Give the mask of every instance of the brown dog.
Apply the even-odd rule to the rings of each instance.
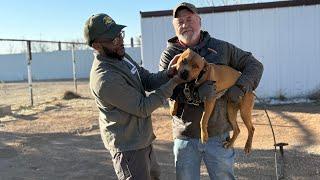
[[[184,80],[189,81],[196,80],[196,84],[199,85],[207,80],[215,81],[216,89],[217,94],[221,93],[229,88],[234,85],[238,78],[240,77],[241,73],[226,65],[222,65],[210,64],[206,61],[199,55],[190,49],[188,49],[182,53],[177,62],[174,66],[176,67],[179,76]],[[227,148],[232,147],[236,139],[240,132],[236,119],[238,110],[240,109],[241,118],[242,118],[247,128],[248,132],[248,136],[244,150],[246,154],[251,153],[252,140],[254,132],[254,128],[252,122],[252,117],[251,115],[254,104],[254,94],[251,92],[247,92],[241,100],[239,104],[235,104],[230,102],[227,103],[228,118],[233,130],[232,138],[224,143],[224,147]],[[207,129],[208,125],[208,121],[213,111],[215,105],[216,97],[211,98],[213,99],[207,99],[204,103],[204,111],[201,120],[200,124],[201,132],[201,138],[202,144],[208,140],[208,134]],[[178,102],[170,103],[170,111],[171,115],[176,115],[178,107]],[[197,77],[200,75],[202,77]]]

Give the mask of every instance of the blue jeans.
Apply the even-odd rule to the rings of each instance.
[[[223,143],[229,135],[229,132],[221,135],[213,137],[210,137],[207,143],[203,144],[200,141],[200,139],[195,139],[191,138],[187,139],[174,139],[174,151],[176,171],[176,180],[200,180],[200,172],[201,160],[203,159],[208,171],[211,180],[222,180],[235,179],[233,167],[234,163],[235,153],[234,148],[226,149],[223,147]]]

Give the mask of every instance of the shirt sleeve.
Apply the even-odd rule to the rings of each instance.
[[[162,52],[160,59],[159,66],[159,70],[161,71],[167,69],[170,62],[173,58],[172,54],[171,56],[169,52],[165,50],[165,51]]]
[[[109,76],[113,78],[107,78],[101,81],[100,87],[97,93],[98,97],[104,103],[110,104],[127,113],[132,114],[136,116],[144,118],[150,116],[153,111],[160,106],[165,102],[166,98],[170,97],[174,88],[177,84],[175,81],[171,80],[164,84],[155,91],[148,96],[146,96],[127,83],[125,79],[120,75],[116,73],[109,74]]]
[[[139,73],[144,89],[149,92],[154,90],[158,88],[163,84],[167,82],[168,82],[169,78],[166,71],[161,71],[157,73],[151,73],[147,70],[142,67],[138,66],[138,69]]]
[[[238,80],[237,83],[239,85],[245,86],[245,87],[249,86],[252,90],[256,89],[259,83],[262,76],[263,70],[263,66],[261,62],[260,62],[249,52],[244,51],[231,44],[228,44],[228,47],[230,55],[230,66],[241,72],[242,74]]]

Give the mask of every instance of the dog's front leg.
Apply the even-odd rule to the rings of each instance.
[[[208,136],[208,129],[207,131],[208,126],[208,122],[210,118],[214,108],[216,99],[214,98],[211,99],[204,102],[204,111],[200,122],[201,134],[201,142],[203,143],[207,142],[209,137]]]
[[[178,104],[179,104],[177,100],[170,100],[172,99],[169,100],[170,114],[171,116],[175,116],[177,113],[178,108]]]

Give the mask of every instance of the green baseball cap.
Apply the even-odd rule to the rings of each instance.
[[[99,14],[93,15],[85,22],[84,29],[84,36],[86,43],[90,46],[92,46],[93,41],[97,38],[103,38],[114,39],[121,31],[126,26],[117,24],[115,22],[111,17],[106,14],[101,13]]]
[[[176,6],[173,11],[173,17],[176,18],[176,15],[178,11],[183,9],[187,9],[191,12],[197,14],[198,14],[198,10],[197,9],[193,4],[185,2],[182,2],[182,3]]]

